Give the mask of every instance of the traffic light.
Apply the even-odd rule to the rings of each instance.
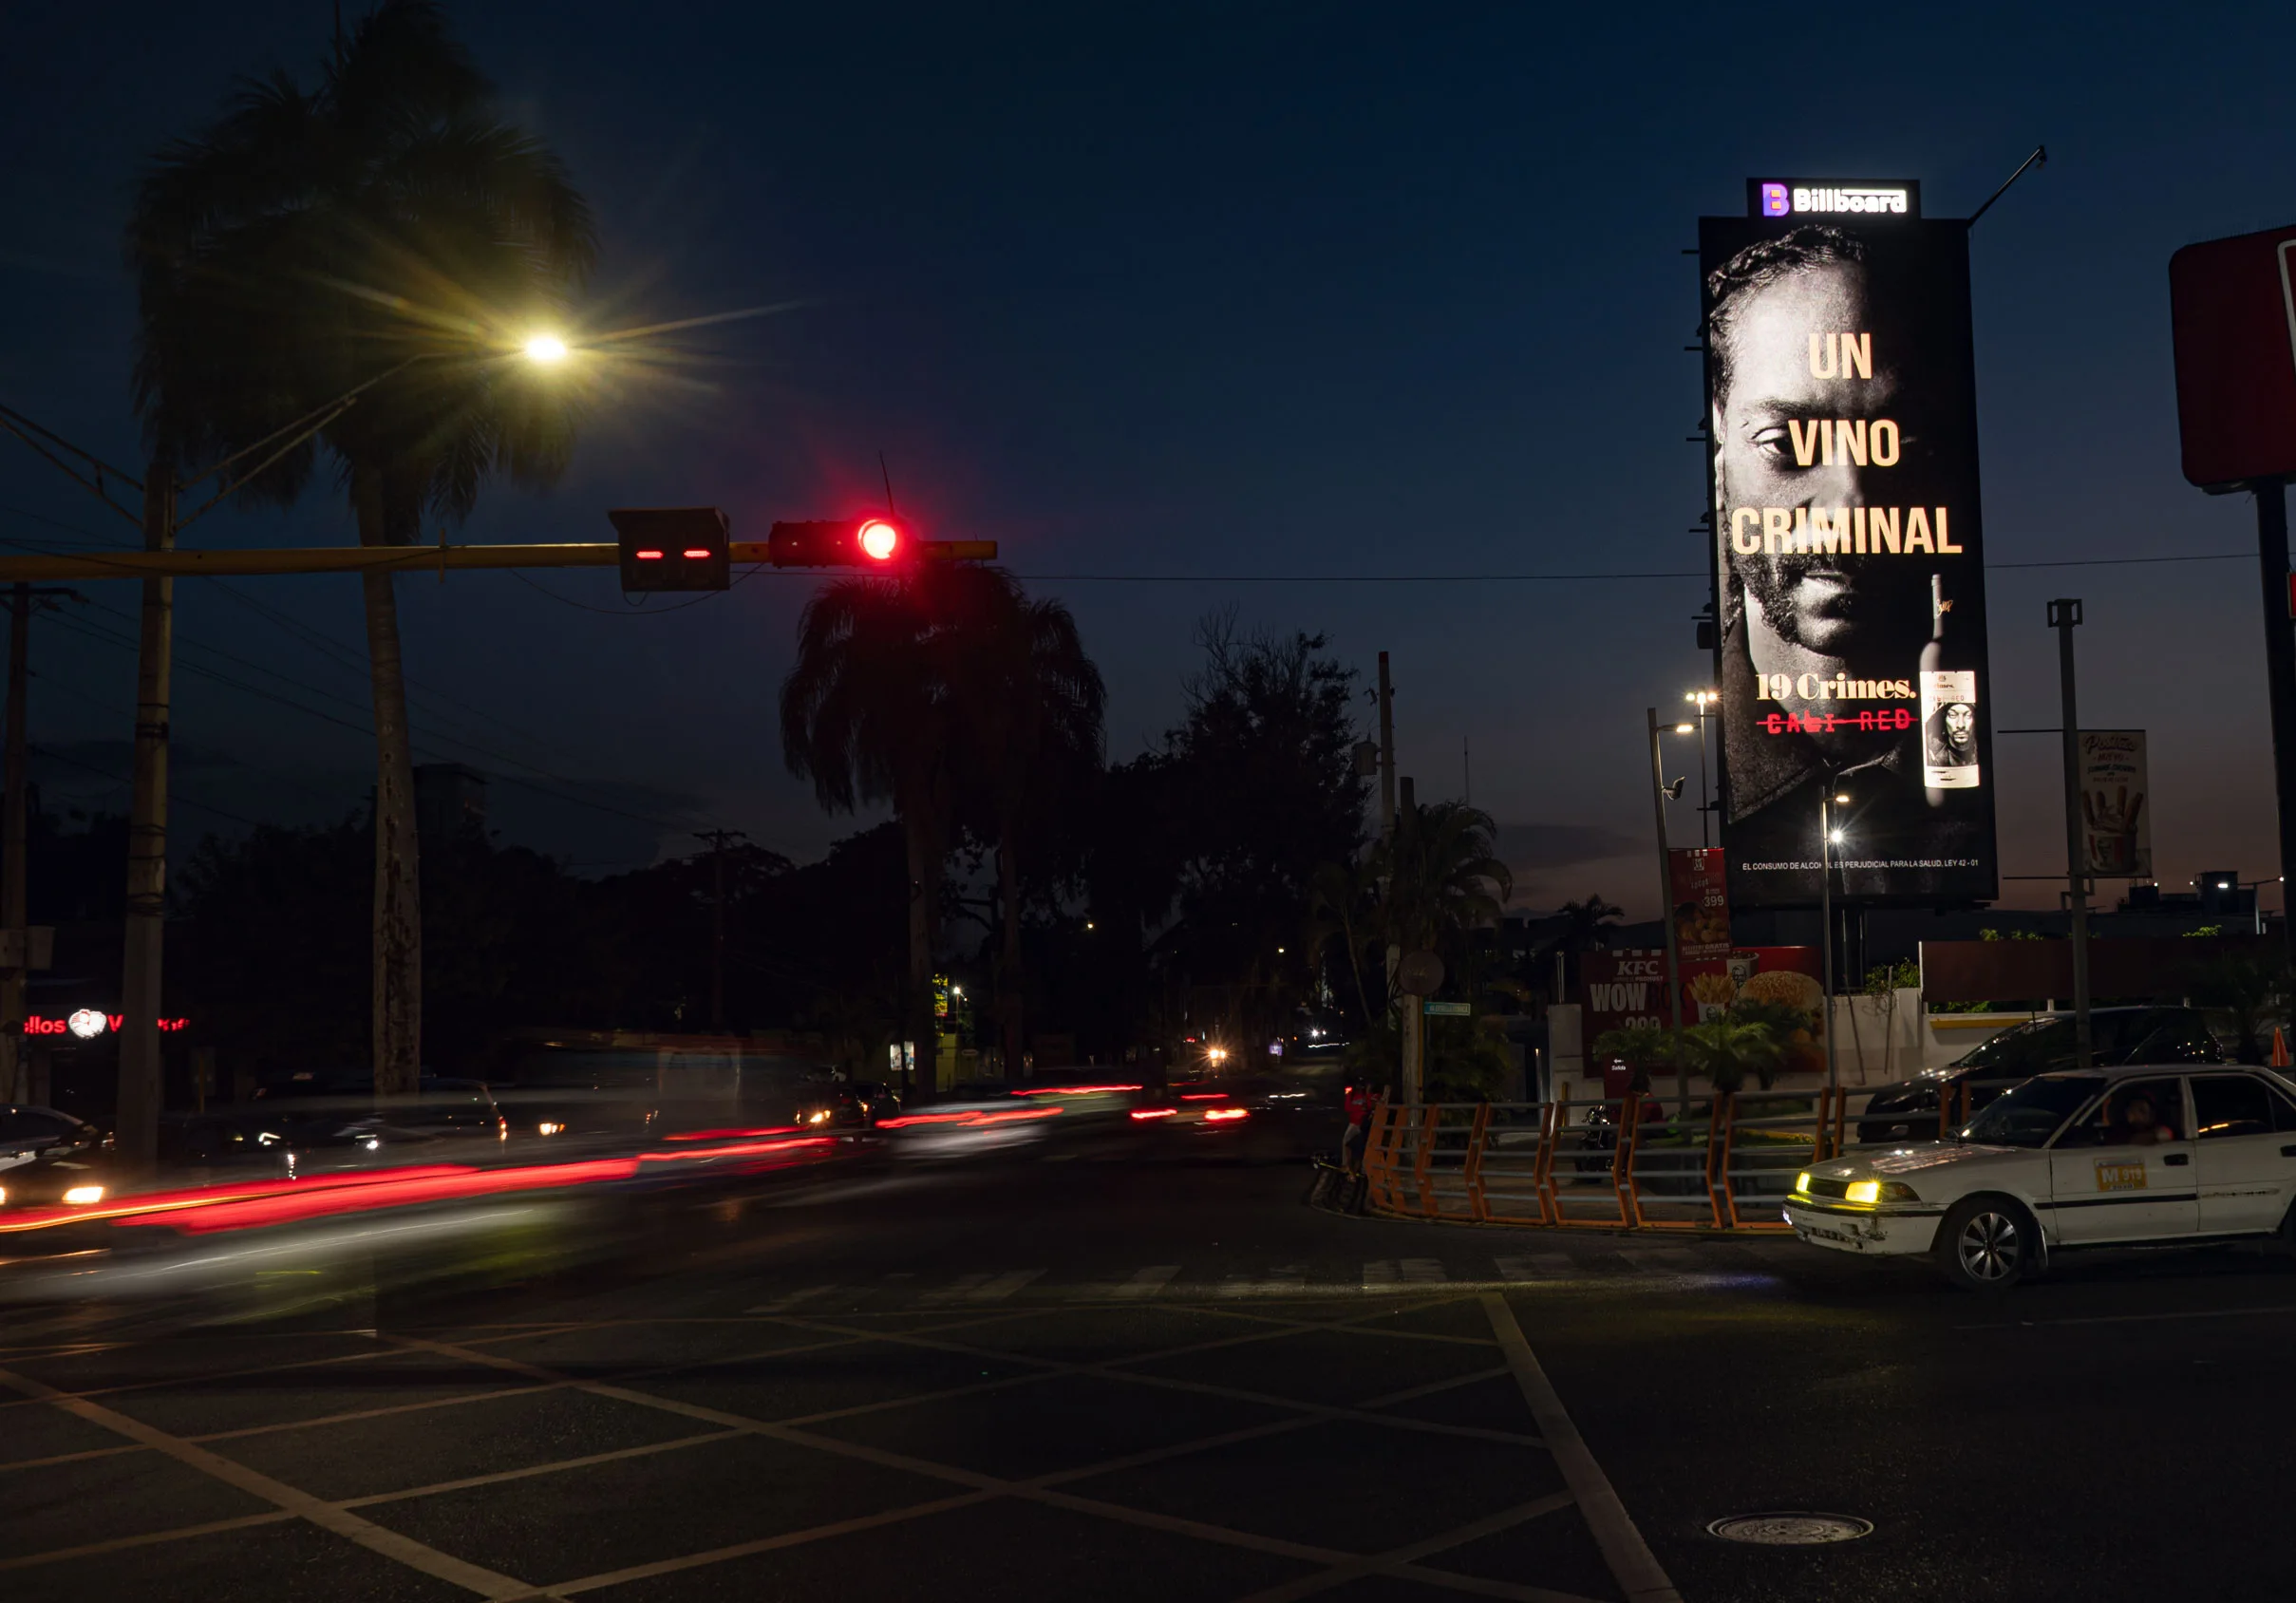
[[[900,565],[913,553],[904,531],[893,520],[882,516],[854,519],[774,522],[767,542],[768,560],[775,567],[842,567],[867,569],[890,569]]]
[[[726,514],[713,507],[613,509],[608,515],[618,535],[622,589],[628,593],[726,590],[731,584],[730,527]]]

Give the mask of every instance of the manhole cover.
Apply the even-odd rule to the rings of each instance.
[[[1856,1539],[1871,1534],[1874,1527],[1869,1520],[1846,1516],[1802,1512],[1777,1512],[1726,1518],[1711,1522],[1707,1528],[1714,1536],[1734,1541],[1770,1545],[1817,1545]]]

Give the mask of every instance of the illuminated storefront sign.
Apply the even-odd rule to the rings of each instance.
[[[118,1033],[124,1022],[124,1014],[108,1014],[93,1009],[82,1009],[63,1017],[29,1016],[24,1021],[23,1033],[28,1036],[68,1036],[81,1040],[94,1040],[107,1033]],[[180,1017],[156,1019],[157,1028],[163,1033],[180,1032],[188,1028],[188,1019]]]
[[[1985,900],[1998,894],[1967,232],[1961,220],[1922,220],[1915,183],[1750,179],[1747,217],[1701,218],[1718,661],[1723,728],[1723,839],[1732,908],[1812,905],[1818,901],[1820,796],[1849,795],[1834,811],[1834,895],[1871,903]]]

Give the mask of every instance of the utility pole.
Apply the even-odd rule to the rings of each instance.
[[[36,1100],[26,1071],[22,1028],[26,1013],[26,980],[33,964],[28,925],[28,627],[35,599],[65,595],[79,599],[75,591],[13,584],[10,599],[11,627],[6,708],[5,791],[4,817],[0,817],[0,921],[13,964],[0,971],[0,1095],[23,1103]]]
[[[2288,882],[2296,882],[2296,638],[2292,638],[2290,554],[2285,483],[2279,479],[2256,480],[2249,486],[2255,498],[2261,575],[2266,614],[2266,651],[2278,806],[2279,870]],[[2284,914],[2284,935],[2296,948],[2296,917]],[[2284,894],[2284,908],[2295,906]]]
[[[136,723],[134,736],[124,927],[118,1103],[114,1136],[122,1162],[130,1175],[147,1175],[156,1167],[158,1125],[165,1093],[158,1020],[160,1015],[164,931],[173,576],[159,575],[142,579]],[[172,464],[162,456],[153,462],[144,485],[144,550],[158,554],[174,550],[178,496]]]
[[[1381,829],[1383,841],[1392,839],[1395,831],[1397,803],[1391,687],[1389,669],[1389,653],[1383,651],[1378,654]]]
[[[1655,707],[1647,709],[1648,737],[1652,766],[1654,814],[1660,896],[1660,918],[1665,934],[1666,987],[1671,1008],[1671,1052],[1681,1103],[1677,1117],[1687,1118],[1688,1101],[1687,1066],[1683,1055],[1683,993],[1665,806],[1666,796],[1661,744],[1661,730]]]
[[[13,1101],[29,1102],[32,1097],[22,1067],[26,979],[29,963],[26,875],[28,864],[28,634],[32,587],[21,582],[12,587],[5,766],[5,844],[0,856],[0,880],[4,880],[4,908],[0,908],[15,964],[0,979],[0,1090]]]
[[[2072,630],[2082,623],[2082,603],[2078,598],[2061,598],[2048,602],[2048,623],[2060,632],[2063,775],[2068,888],[2078,1066],[2084,1069],[2093,1066],[2087,941],[2087,912],[2080,787],[2080,726],[2077,710],[2075,657]],[[2285,642],[2289,632],[2286,619],[2277,623],[2277,632]],[[2285,568],[2285,514],[2282,556]],[[2286,825],[2286,797],[2284,791],[2284,830]]]
[[[711,845],[713,868],[713,950],[710,1010],[711,1029],[722,1032],[725,1028],[724,976],[725,942],[725,852],[728,843],[747,839],[743,831],[720,829],[695,832],[696,837]]]
[[[1820,852],[1820,901],[1822,947],[1821,959],[1821,982],[1824,994],[1823,1032],[1828,1093],[1839,1095],[1836,1037],[1835,981],[1835,936],[1831,888],[1832,874],[1831,848],[1836,832],[1831,820],[1831,806],[1848,803],[1848,795],[1832,791],[1833,780],[1827,777],[1819,797]]]
[[[1417,1106],[1423,1091],[1424,1022],[1425,1001],[1421,995],[1404,992],[1401,999],[1402,1103]],[[1400,855],[1416,845],[1416,812],[1414,781],[1406,776],[1401,780],[1401,810],[1395,839]],[[1389,945],[1390,996],[1397,994],[1392,976],[1400,963],[1400,946]]]

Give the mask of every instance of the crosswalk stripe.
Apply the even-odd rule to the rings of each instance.
[[[1447,1284],[1447,1273],[1440,1262],[1432,1258],[1406,1258],[1400,1260],[1399,1266],[1402,1280],[1407,1284]]]
[[[832,1284],[809,1287],[748,1310],[752,1313],[776,1314],[789,1311],[807,1302],[818,1300],[839,1290],[838,1286]]]
[[[1140,1299],[1155,1296],[1178,1273],[1180,1265],[1148,1265],[1137,1271],[1130,1279],[1115,1288],[1115,1296],[1121,1299]]]
[[[985,1303],[1004,1300],[1046,1273],[1044,1268],[1007,1272],[987,1281],[966,1293],[964,1300],[972,1303]]]
[[[950,1286],[925,1292],[916,1299],[919,1306],[941,1306],[960,1300],[989,1280],[990,1276],[987,1272],[963,1276]]]
[[[1394,1286],[1398,1281],[1397,1264],[1392,1260],[1370,1260],[1363,1265],[1362,1283],[1367,1290]]]

